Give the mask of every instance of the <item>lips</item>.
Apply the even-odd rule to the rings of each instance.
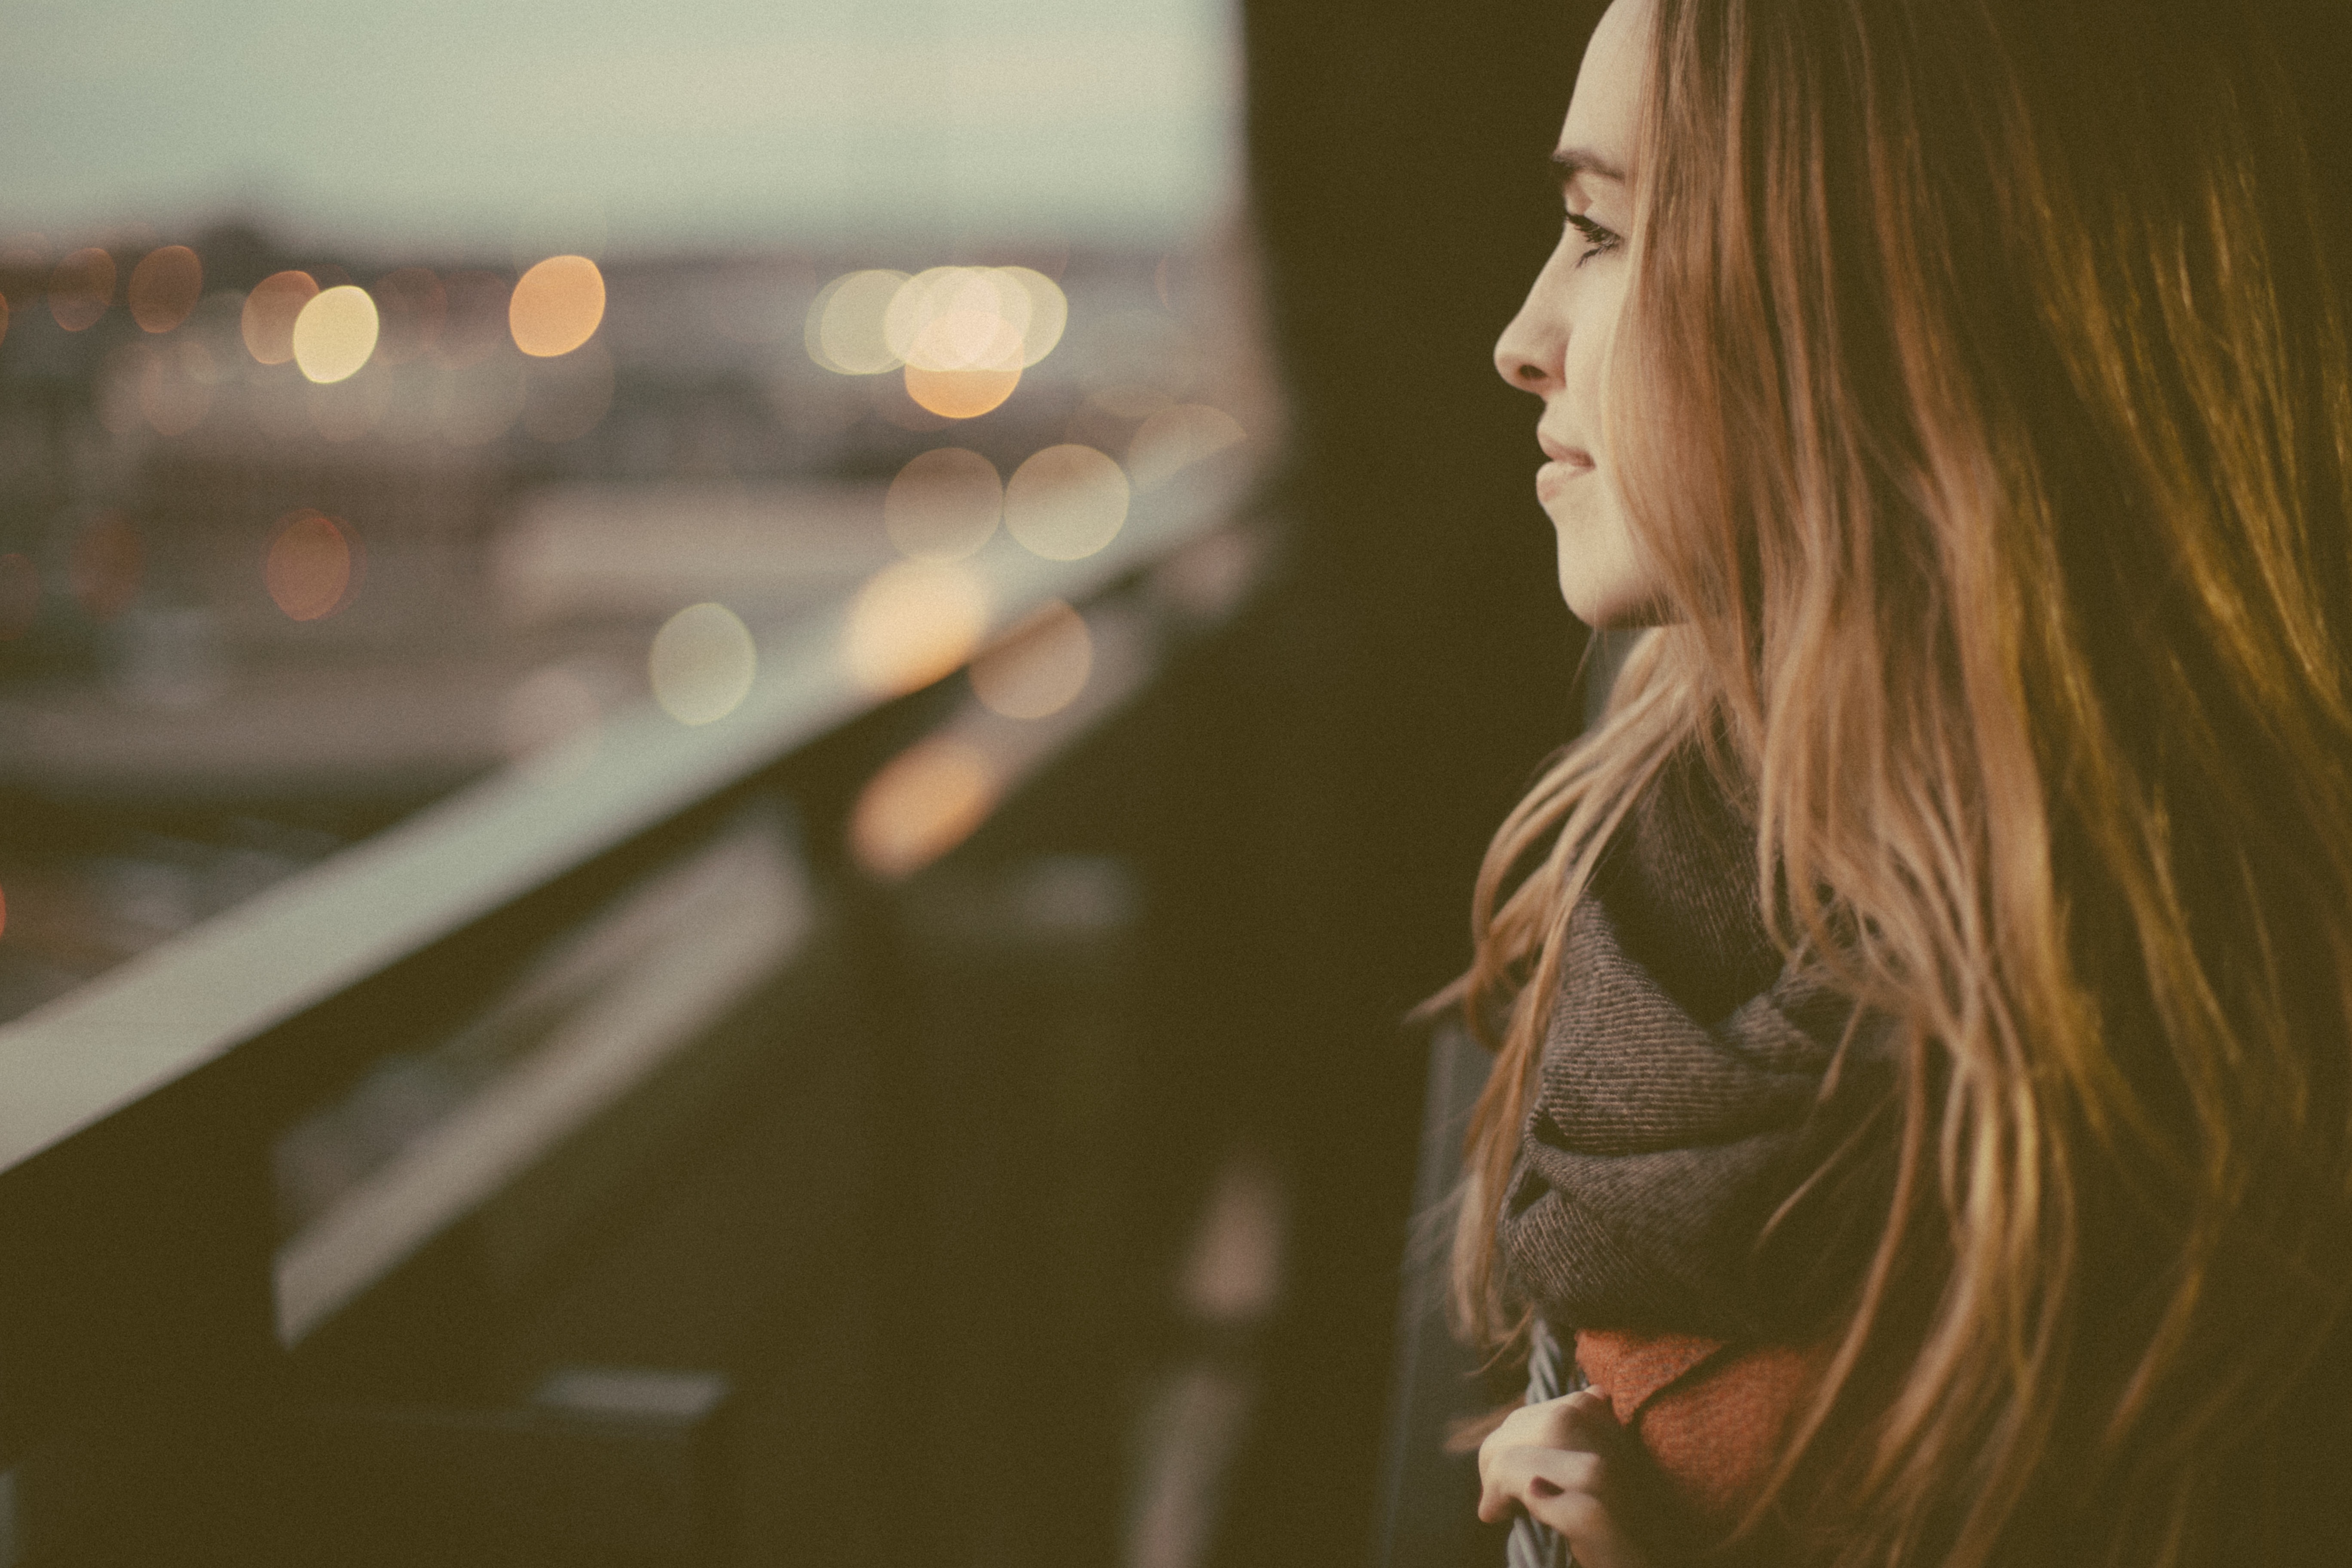
[[[1580,467],[1566,461],[1553,461],[1541,466],[1537,472],[1535,488],[1538,500],[1548,501],[1561,494],[1580,478],[1589,475],[1594,470],[1588,465]]]
[[[1589,452],[1561,440],[1540,429],[1537,432],[1538,443],[1549,460],[1538,469],[1536,478],[1536,488],[1538,500],[1548,502],[1574,480],[1594,472],[1593,459]]]
[[[1563,464],[1573,469],[1588,469],[1593,467],[1593,459],[1588,451],[1561,441],[1539,430],[1538,434],[1538,444],[1546,456],[1555,463]]]

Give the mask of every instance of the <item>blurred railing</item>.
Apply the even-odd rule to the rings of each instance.
[[[0,1029],[0,1563],[731,1562],[729,1384],[709,1366],[535,1365],[484,1349],[470,1318],[581,1249],[743,1101],[798,1093],[811,1138],[842,1122],[828,1165],[856,1195],[830,1221],[891,1242],[874,1220],[895,1198],[857,1130],[887,1121],[894,1087],[867,1020],[889,1013],[893,939],[871,901],[950,851],[1238,608],[1266,565],[1271,540],[1239,511],[1247,473],[1211,458],[1139,493],[1118,536],[1086,559],[1051,562],[1000,541],[892,607],[866,595],[776,627],[757,644],[756,678],[723,716],[690,725],[650,702],[429,807]],[[1013,682],[1071,677],[1023,669],[1022,646],[1052,635],[1081,659],[1075,698],[983,702],[956,672],[977,652]],[[1078,866],[1052,895],[1080,925],[1108,897]],[[742,1245],[789,1253],[792,1238],[763,1234]]]

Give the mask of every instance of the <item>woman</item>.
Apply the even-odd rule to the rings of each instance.
[[[1568,1341],[1592,1389],[1513,1410],[1482,1444],[1483,1514],[1554,1528],[1588,1568],[1719,1558],[1847,1565],[2340,1563],[2352,1551],[2347,1307],[2352,1289],[2352,455],[2341,194],[2352,174],[2318,149],[2344,43],[2325,16],[2158,0],[1614,0],[1585,55],[1560,142],[1568,228],[1496,355],[1506,379],[1542,398],[1538,495],[1558,528],[1562,593],[1596,626],[1645,626],[1597,728],[1561,755],[1496,836],[1479,880],[1475,965],[1454,994],[1498,1054],[1470,1135],[1454,1269],[1464,1325],[1498,1352]]]

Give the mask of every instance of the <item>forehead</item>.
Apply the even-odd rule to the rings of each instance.
[[[1616,170],[1629,170],[1634,146],[1639,102],[1646,70],[1650,32],[1654,17],[1654,0],[1613,0],[1596,26],[1581,63],[1559,143],[1561,150]],[[1581,175],[1588,186],[1606,186],[1608,180],[1589,168]]]

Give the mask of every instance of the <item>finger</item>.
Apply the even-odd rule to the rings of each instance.
[[[1510,1448],[1530,1445],[1557,1447],[1570,1446],[1559,1440],[1559,1400],[1527,1405],[1512,1412],[1496,1429],[1483,1439],[1478,1447],[1478,1465],[1482,1479],[1488,1475],[1496,1456]]]
[[[1480,1445],[1478,1460],[1481,1480],[1480,1520],[1490,1522],[1508,1515],[1514,1498],[1526,1489],[1530,1476],[1536,1473],[1530,1454],[1614,1451],[1625,1439],[1603,1394],[1582,1392],[1528,1405],[1511,1413]]]
[[[1480,1518],[1489,1522],[1507,1516],[1514,1501],[1532,1510],[1536,1502],[1554,1500],[1565,1493],[1603,1491],[1608,1484],[1607,1460],[1590,1452],[1517,1444],[1496,1452],[1483,1478]]]
[[[1585,1448],[1601,1452],[1622,1453],[1631,1439],[1615,1416],[1612,1402],[1605,1393],[1587,1389],[1539,1406],[1542,1420],[1534,1439],[1559,1447]]]
[[[1530,1499],[1525,1505],[1532,1517],[1551,1528],[1565,1540],[1579,1568],[1654,1568],[1654,1561],[1627,1528],[1620,1512],[1591,1491],[1569,1490],[1553,1497]]]
[[[1481,1494],[1477,1512],[1482,1521],[1490,1522],[1510,1516],[1514,1503],[1522,1501],[1534,1483],[1544,1475],[1546,1457],[1564,1456],[1566,1451],[1531,1443],[1496,1443],[1491,1439],[1480,1451]]]
[[[1543,1478],[1543,1456],[1562,1456],[1566,1452],[1532,1444],[1507,1444],[1482,1452],[1481,1489],[1478,1516],[1482,1521],[1492,1522],[1510,1517],[1515,1505],[1523,1504],[1533,1487]]]

